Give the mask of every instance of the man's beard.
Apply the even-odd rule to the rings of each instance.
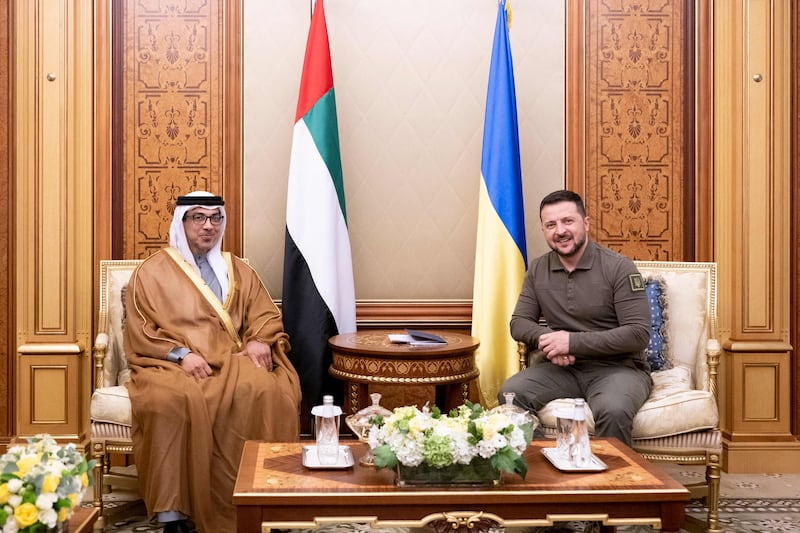
[[[575,241],[575,245],[569,250],[563,253],[555,244],[550,246],[551,250],[552,250],[562,257],[571,257],[578,253],[583,247],[587,239],[586,235],[579,241]]]

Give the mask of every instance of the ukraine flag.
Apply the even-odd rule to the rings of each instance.
[[[499,2],[489,76],[483,137],[473,297],[472,335],[481,341],[477,354],[477,364],[480,370],[481,403],[488,407],[497,405],[497,392],[504,380],[518,370],[517,344],[510,335],[509,322],[521,289],[527,263],[517,112],[512,57],[509,38],[508,13],[505,0]]]

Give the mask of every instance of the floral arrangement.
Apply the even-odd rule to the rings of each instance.
[[[522,455],[531,441],[535,422],[533,417],[519,417],[501,409],[486,411],[478,404],[468,402],[445,415],[437,408],[420,410],[414,406],[394,408],[391,417],[373,417],[368,442],[373,451],[375,468],[395,468],[399,464],[406,467],[431,467],[435,469],[442,469],[456,465],[470,465],[476,462],[488,460],[493,470],[515,473],[524,478],[527,473],[527,463]]]
[[[40,434],[28,439],[28,444],[11,446],[5,454],[0,457],[0,524],[3,533],[38,533],[56,529],[69,519],[75,507],[80,504],[84,489],[90,484],[89,471],[94,467],[95,461],[87,461],[85,456],[78,452],[74,444],[60,446],[50,435]]]

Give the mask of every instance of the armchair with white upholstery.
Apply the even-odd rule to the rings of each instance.
[[[663,339],[661,354],[654,354],[654,349],[649,350],[651,356],[659,355],[663,368],[652,372],[654,386],[649,398],[634,418],[632,434],[632,447],[650,461],[705,465],[705,481],[688,487],[693,497],[705,497],[709,509],[705,529],[709,532],[722,532],[718,520],[720,469],[722,448],[717,399],[717,376],[720,348],[716,335],[717,280],[715,263],[634,261],[648,286],[648,295],[661,294],[656,305],[652,305],[653,321],[652,331],[657,331]],[[572,399],[555,399],[537,413],[546,436],[555,437],[556,411],[572,405]],[[525,368],[537,353],[520,342],[520,367]],[[592,432],[594,422],[589,404],[587,407],[587,419]]]
[[[100,508],[99,528],[102,528],[102,493],[111,487],[138,488],[137,477],[123,473],[112,473],[110,466],[110,455],[115,453],[133,455],[133,444],[131,436],[131,407],[126,386],[130,375],[123,347],[122,335],[124,319],[124,294],[132,272],[142,260],[105,260],[100,263],[98,330],[93,349],[94,367],[94,388],[91,400],[91,419],[90,432],[92,457],[97,460],[94,476],[94,505]]]

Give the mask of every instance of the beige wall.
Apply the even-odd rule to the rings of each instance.
[[[494,0],[326,0],[325,6],[330,42],[357,299],[471,299],[483,120],[490,56],[497,8]],[[310,14],[308,0],[243,0],[244,81],[244,251],[275,298],[280,298],[285,224],[285,195],[293,124]],[[538,227],[538,204],[543,194],[564,185],[564,1],[547,0],[511,0],[512,22],[510,32],[516,82],[529,259],[547,250]]]

